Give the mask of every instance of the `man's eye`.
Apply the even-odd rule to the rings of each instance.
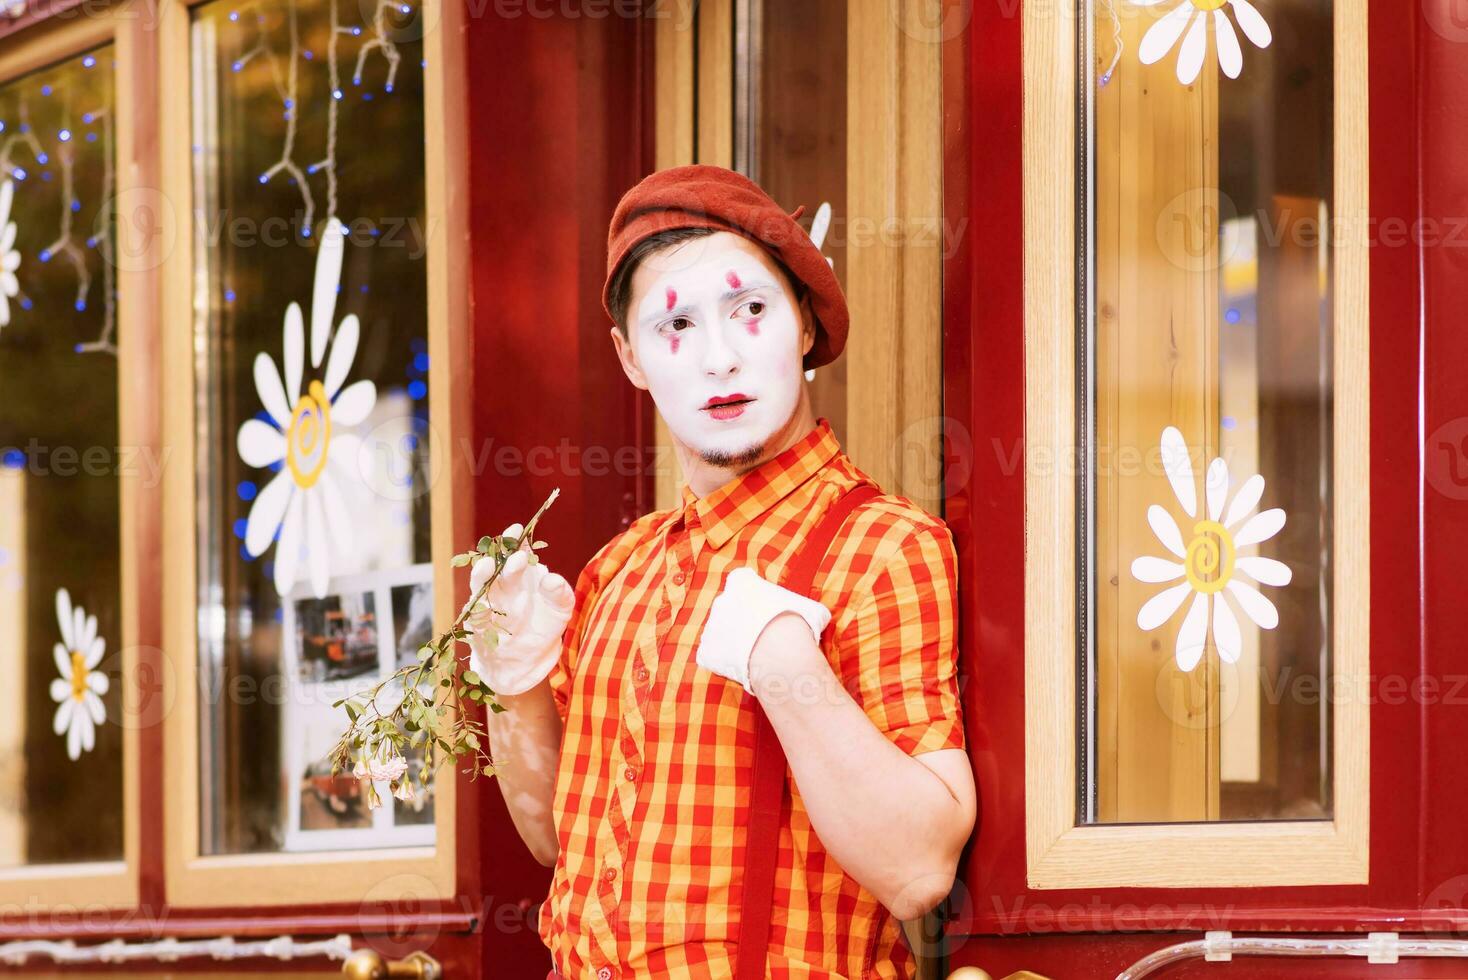
[[[747,311],[747,316],[756,317],[760,316],[766,310],[766,304],[762,301],[756,300],[752,300],[739,307],[736,311],[736,315],[743,311]]]
[[[664,328],[672,330],[676,332],[681,331],[693,325],[691,320],[686,317],[678,317],[664,323]]]

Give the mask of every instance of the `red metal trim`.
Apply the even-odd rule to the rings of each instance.
[[[1422,870],[1447,848],[1454,868],[1468,868],[1458,817],[1466,794],[1445,759],[1422,751],[1429,733],[1447,746],[1461,745],[1468,724],[1433,706],[1380,700],[1372,705],[1372,857],[1370,886],[1196,890],[1108,889],[1035,892],[1026,887],[1024,780],[1023,418],[1022,57],[1019,5],[974,4],[966,36],[945,46],[945,220],[968,222],[959,247],[945,262],[945,381],[952,431],[972,435],[972,478],[950,489],[948,514],[959,544],[966,724],[981,795],[980,827],[955,894],[949,935],[1027,931],[1197,930],[1199,909],[1218,910],[1208,928],[1263,929],[1455,928],[1462,917],[1422,914]],[[1444,641],[1425,649],[1419,597],[1422,593],[1421,540],[1419,255],[1415,249],[1376,244],[1371,254],[1372,544],[1372,675],[1413,677],[1455,654]],[[1418,43],[1434,4],[1450,7],[1449,0],[1426,4],[1370,4],[1371,214],[1375,230],[1389,217],[1411,226],[1418,212],[1418,71],[1437,71],[1428,88],[1446,108],[1435,134],[1442,145],[1438,167],[1447,172],[1462,158],[1463,46],[1436,38],[1425,61]],[[1436,421],[1468,415],[1462,385],[1448,386],[1464,352],[1459,303],[1446,302],[1428,337],[1459,359],[1444,358],[1427,397]],[[1464,545],[1460,503],[1452,533],[1429,544],[1429,581],[1446,580]],[[1462,290],[1464,252],[1440,248],[1431,261],[1442,268],[1443,291]],[[1459,630],[1445,596],[1436,623]],[[1436,522],[1450,504],[1439,501],[1427,514]],[[976,962],[960,951],[952,964]],[[1461,190],[1437,199],[1462,201]]]

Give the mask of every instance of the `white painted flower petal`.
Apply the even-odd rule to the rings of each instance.
[[[342,468],[346,477],[349,481],[358,474],[366,475],[366,470],[360,467],[358,460],[362,439],[355,434],[345,433],[338,435],[334,434],[328,449],[329,458],[331,463]]]
[[[67,747],[68,757],[74,761],[79,759],[81,753],[82,731],[83,724],[87,720],[83,711],[78,710],[73,712],[67,732]]]
[[[313,288],[311,319],[311,363],[314,368],[320,367],[333,323],[344,250],[344,228],[336,216],[330,216],[325,225],[317,255]]]
[[[1262,629],[1275,629],[1279,622],[1277,609],[1272,602],[1256,589],[1236,579],[1232,579],[1226,587],[1238,602],[1245,615]]]
[[[72,663],[69,651],[64,643],[57,642],[53,648],[53,659],[58,673],[61,678],[69,682],[73,673]]]
[[[252,418],[245,421],[241,426],[237,436],[237,449],[240,457],[249,467],[263,468],[286,457],[286,440],[284,434],[273,426],[258,419]]]
[[[71,686],[68,680],[58,677],[51,681],[49,687],[49,692],[52,699],[58,703],[62,702],[69,698],[71,693]]]
[[[257,355],[254,364],[254,379],[258,395],[264,408],[282,431],[286,430],[290,424],[292,403],[287,401],[286,393],[273,361],[268,354],[262,352]]]
[[[98,637],[98,627],[95,613],[85,616],[81,632],[77,639],[76,649],[83,651],[89,651]]]
[[[1195,517],[1197,513],[1196,490],[1189,451],[1181,433],[1177,428],[1170,426],[1163,431],[1160,443],[1162,463],[1177,500],[1189,517]]]
[[[1256,515],[1243,524],[1233,536],[1236,549],[1270,539],[1281,530],[1286,521],[1286,514],[1281,508],[1275,508]]]
[[[73,607],[73,614],[72,635],[75,642],[71,645],[72,650],[80,650],[80,641],[84,634],[85,628],[85,611],[79,606]]]
[[[1221,591],[1215,595],[1212,606],[1213,626],[1212,633],[1221,661],[1228,663],[1236,663],[1241,655],[1243,642],[1239,622]]]
[[[322,495],[314,492],[305,493],[305,526],[307,545],[308,572],[313,594],[318,598],[324,598],[327,593],[330,579],[331,551],[327,536],[326,518],[322,510]]]
[[[343,426],[353,426],[363,421],[375,406],[376,396],[375,384],[369,380],[360,380],[343,389],[332,404],[332,419],[335,424]]]
[[[84,664],[89,671],[96,667],[101,661],[105,653],[106,642],[102,637],[94,637],[88,647],[84,660]]]
[[[1144,631],[1153,630],[1165,623],[1177,610],[1192,591],[1192,586],[1186,582],[1162,591],[1144,603],[1138,613],[1137,626]]]
[[[1169,582],[1182,576],[1185,570],[1183,565],[1166,559],[1148,556],[1143,556],[1135,559],[1130,567],[1133,577],[1142,582],[1155,584]]]
[[[17,226],[15,222],[8,222],[0,232],[0,251],[9,254],[13,249],[18,231]]]
[[[324,385],[328,399],[334,399],[341,389],[352,366],[359,343],[360,328],[357,316],[353,314],[345,317],[337,328],[326,370]]]
[[[1173,47],[1181,36],[1195,13],[1195,9],[1190,0],[1183,0],[1180,4],[1161,18],[1148,29],[1142,40],[1138,50],[1138,57],[1143,64],[1150,65],[1160,61]]]
[[[8,221],[13,203],[14,189],[14,181],[7,179],[0,183],[0,221]]]
[[[287,308],[284,318],[283,337],[285,377],[285,393],[290,406],[294,408],[301,396],[304,371],[304,328],[303,315],[299,305],[292,301]],[[286,428],[286,424],[282,422],[281,429]]]
[[[1179,631],[1175,645],[1175,658],[1180,671],[1189,672],[1195,668],[1201,659],[1206,645],[1208,619],[1209,597],[1201,593],[1196,593]]]
[[[1292,572],[1289,566],[1274,559],[1256,556],[1246,556],[1237,559],[1235,566],[1237,570],[1264,584],[1279,587],[1288,585],[1292,578]]]
[[[99,725],[105,721],[105,708],[101,700],[90,691],[84,694],[82,701],[92,722]]]
[[[1186,557],[1186,549],[1177,523],[1168,511],[1159,505],[1154,504],[1149,507],[1147,516],[1149,525],[1163,546],[1170,552],[1180,558]]]
[[[1240,76],[1243,64],[1241,51],[1237,36],[1231,23],[1221,8],[1213,12],[1219,64],[1225,75],[1234,80]]]
[[[258,494],[252,505],[247,522],[245,544],[246,552],[253,557],[258,557],[268,548],[282,522],[288,506],[294,494],[295,485],[289,470],[284,467]]]
[[[87,683],[91,690],[100,696],[105,695],[110,688],[110,678],[106,673],[99,671],[93,671],[88,674]]]
[[[338,468],[334,466],[328,466],[319,477],[316,487],[322,497],[322,505],[330,535],[331,545],[335,552],[345,558],[355,552],[355,536],[352,531],[345,501],[337,484],[334,473]]]
[[[74,620],[72,603],[67,589],[61,587],[56,594],[56,606],[58,621],[63,643],[68,650],[75,647],[73,627]]]
[[[79,740],[81,752],[89,752],[94,748],[95,740],[95,724],[89,710],[79,710],[74,715],[74,725],[80,732]],[[84,701],[84,706],[90,710],[91,706],[89,701]]]
[[[1248,0],[1231,0],[1239,24],[1244,33],[1254,45],[1262,49],[1268,47],[1272,41],[1272,31],[1263,16]]]
[[[66,731],[70,724],[72,716],[76,708],[76,701],[68,693],[67,698],[60,703],[53,717],[53,733],[59,735]]]
[[[1228,508],[1222,523],[1231,530],[1252,511],[1262,497],[1266,483],[1262,476],[1255,474],[1243,483]]]
[[[1201,13],[1193,22],[1179,50],[1176,75],[1180,83],[1190,86],[1198,77],[1207,54],[1208,18]]]
[[[276,549],[274,583],[279,595],[283,597],[289,594],[295,583],[302,545],[304,504],[300,492],[291,496],[281,528],[281,535]]]
[[[3,260],[0,260],[0,268],[3,268],[5,272],[12,273],[20,267],[22,260],[22,255],[17,251],[9,251],[4,254]]]
[[[1221,516],[1229,487],[1229,471],[1226,461],[1220,457],[1214,459],[1206,473],[1205,486],[1208,520],[1218,521]]]

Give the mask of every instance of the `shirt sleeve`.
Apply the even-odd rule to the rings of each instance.
[[[910,756],[942,748],[965,748],[956,651],[957,571],[956,552],[949,531],[943,527],[919,526],[906,535],[897,549],[877,565],[876,574],[838,637],[846,688],[879,730]]]
[[[568,716],[571,683],[585,625],[599,592],[600,570],[605,560],[608,547],[604,547],[586,566],[579,575],[574,589],[575,603],[572,615],[562,636],[561,651],[556,664],[549,676],[551,691],[563,726]]]

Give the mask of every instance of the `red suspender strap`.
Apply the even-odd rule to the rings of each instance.
[[[779,830],[788,764],[777,736],[758,701],[753,701],[756,729],[750,809],[748,815],[741,912],[735,980],[763,980],[766,974]],[[845,492],[825,513],[786,570],[781,585],[792,591],[818,599],[813,588],[818,568],[837,532],[853,510],[880,493],[879,488],[864,482]]]

